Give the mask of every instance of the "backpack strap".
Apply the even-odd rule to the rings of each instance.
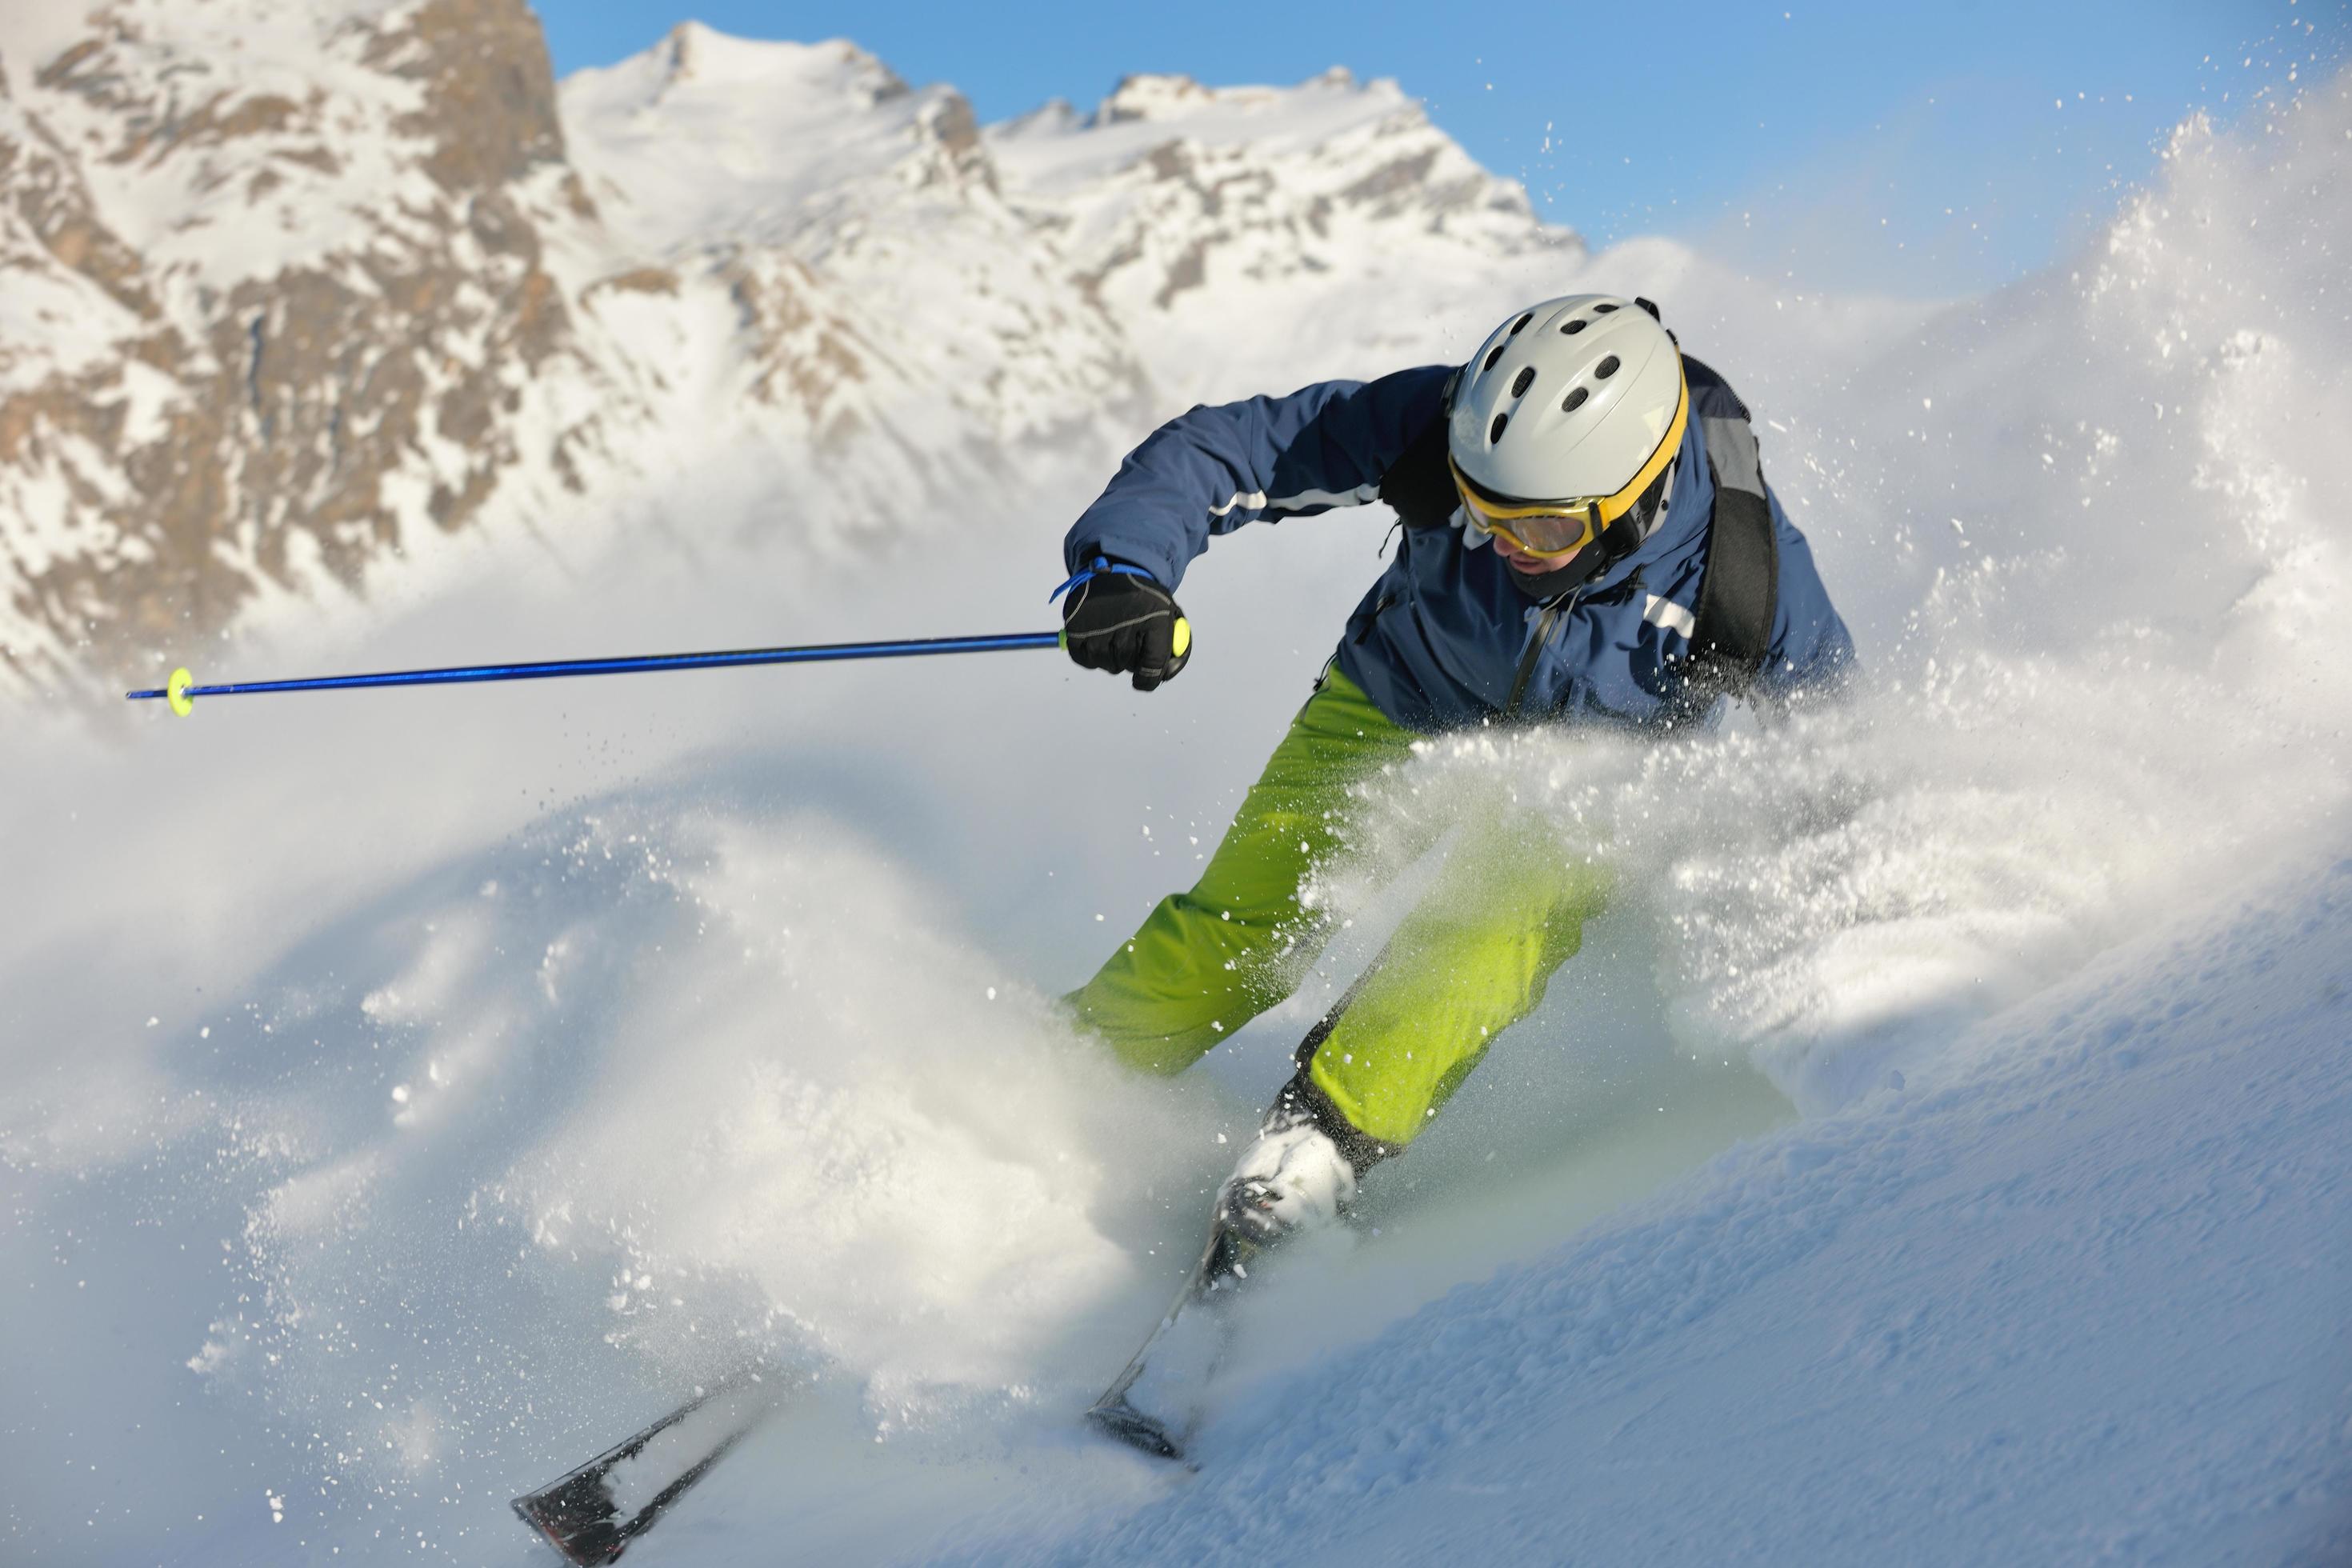
[[[1701,362],[1685,354],[1685,370],[1715,486],[1707,548],[1694,619],[1680,717],[1694,716],[1722,695],[1748,695],[1769,660],[1777,605],[1779,560],[1775,529],[1762,479],[1759,448],[1748,409],[1720,375]]]

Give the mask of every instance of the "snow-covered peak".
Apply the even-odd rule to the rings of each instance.
[[[1089,180],[1173,141],[1202,147],[1247,148],[1263,156],[1280,157],[1306,153],[1367,126],[1388,125],[1395,134],[1420,129],[1452,143],[1429,125],[1420,105],[1389,78],[1360,83],[1342,67],[1293,86],[1243,85],[1211,89],[1183,75],[1131,75],[1083,120],[1060,100],[987,132],[992,146],[1020,146],[1024,181],[1034,185]]]
[[[1139,120],[1167,120],[1205,108],[1214,100],[1210,90],[1186,74],[1129,74],[1098,107],[1091,121],[1096,127]]]
[[[1391,109],[1406,101],[1395,81],[1382,78],[1359,89],[1352,73],[1344,67],[1335,67],[1291,89],[1260,85],[1209,88],[1188,75],[1147,73],[1127,76],[1098,106],[1089,124],[1096,129],[1136,121],[1183,126],[1189,131],[1202,128],[1188,121],[1256,118],[1349,97],[1376,99]]]
[[[565,79],[565,89],[608,107],[687,97],[705,106],[731,105],[740,113],[782,96],[828,104],[838,110],[863,108],[906,94],[908,86],[875,57],[844,38],[814,43],[744,38],[689,20],[676,26],[658,45],[609,67],[583,69]]]
[[[1182,76],[1131,76],[1085,121],[1055,105],[985,134],[1006,198],[1055,235],[1084,287],[1120,321],[1170,390],[1186,398],[1240,395],[1265,384],[1294,384],[1310,364],[1332,374],[1372,374],[1436,348],[1430,328],[1442,303],[1475,318],[1505,310],[1517,292],[1557,292],[1545,279],[1583,250],[1573,232],[1542,224],[1517,183],[1495,177],[1475,162],[1389,79],[1360,83],[1343,68],[1290,86],[1207,87]]]
[[[1055,97],[1028,112],[988,127],[984,134],[992,142],[1058,136],[1080,129],[1087,123],[1067,99]]]
[[[612,67],[578,72],[562,82],[561,98],[577,163],[619,238],[639,250],[658,255],[726,240],[784,243],[841,205],[825,198],[916,158],[934,160],[936,177],[985,174],[969,165],[979,148],[969,106],[949,89],[911,89],[879,60],[846,41],[804,44],[749,40],[689,22],[676,28],[656,47]]]

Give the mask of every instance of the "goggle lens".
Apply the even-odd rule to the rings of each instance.
[[[1469,523],[1482,532],[1500,536],[1521,551],[1531,554],[1565,557],[1580,551],[1591,542],[1596,531],[1598,507],[1589,501],[1576,510],[1497,507],[1475,494],[1456,475],[1456,489]]]

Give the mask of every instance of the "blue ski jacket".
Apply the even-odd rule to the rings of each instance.
[[[1551,605],[1537,606],[1512,581],[1509,564],[1460,525],[1404,527],[1397,555],[1350,616],[1336,656],[1338,667],[1399,725],[1428,734],[1506,717],[1654,727],[1676,718],[1716,490],[1696,418],[1690,420],[1666,515],[1646,541],[1601,575]],[[1108,487],[1067,531],[1064,558],[1074,574],[1104,556],[1142,567],[1172,591],[1211,539],[1254,521],[1312,515],[1379,499],[1382,477],[1444,412],[1454,367],[1436,364],[1401,371],[1368,383],[1327,381],[1286,395],[1194,408],[1159,428],[1128,457]],[[1780,563],[1769,657],[1756,689],[1776,699],[1837,681],[1853,666],[1853,642],[1812,563],[1810,547],[1767,488]]]

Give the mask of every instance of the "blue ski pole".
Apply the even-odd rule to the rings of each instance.
[[[190,715],[196,697],[401,686],[441,685],[1057,647],[1061,633],[1046,632],[791,647],[655,656],[471,666],[199,686],[185,667],[173,670],[165,688],[128,691],[127,700],[163,700],[182,718]]]

